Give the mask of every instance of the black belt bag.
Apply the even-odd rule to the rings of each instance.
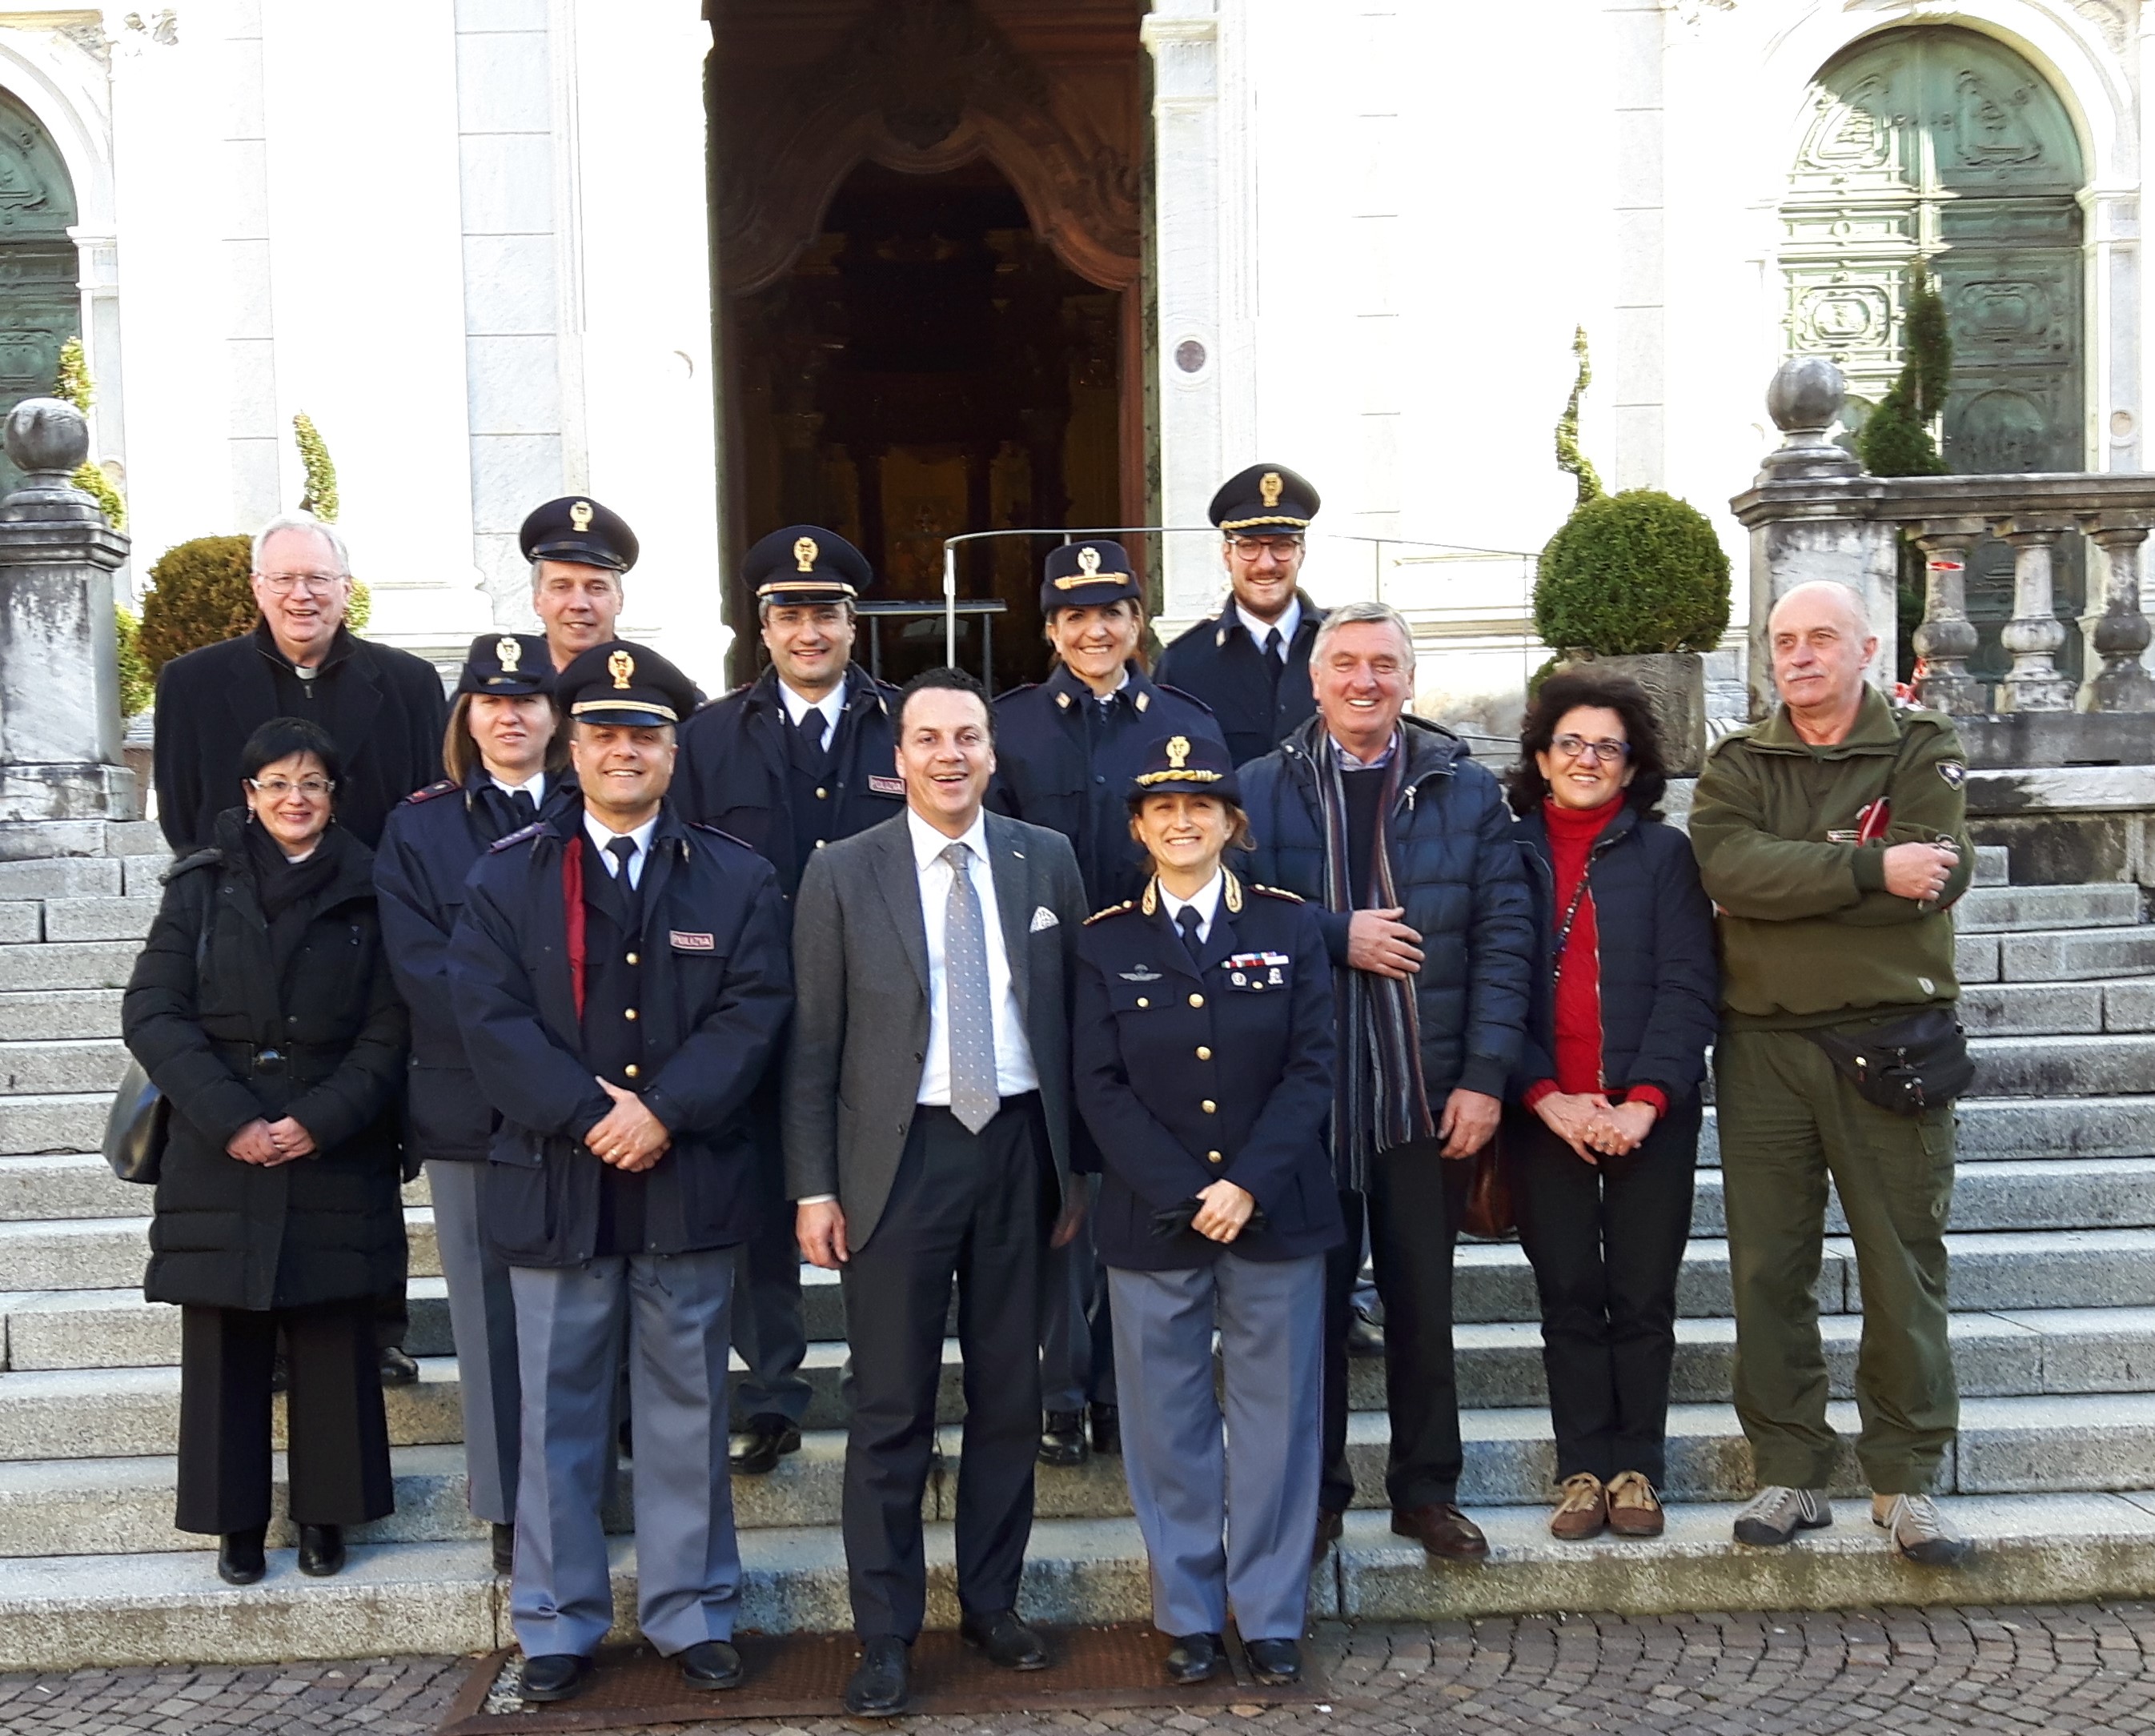
[[[1896,1020],[1856,1030],[1815,1029],[1802,1033],[1825,1052],[1838,1073],[1849,1080],[1866,1100],[1895,1114],[1912,1117],[1950,1104],[1971,1087],[1976,1074],[1962,1028],[1951,1009],[1937,1006]]]

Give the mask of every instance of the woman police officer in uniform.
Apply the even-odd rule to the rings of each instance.
[[[1111,1293],[1127,1480],[1152,1565],[1154,1623],[1175,1641],[1166,1666],[1172,1682],[1200,1682],[1222,1667],[1221,1635],[1231,1606],[1251,1664],[1262,1682],[1296,1679],[1320,1478],[1324,1251],[1344,1237],[1326,1141],[1334,1047],[1332,970],[1316,917],[1293,896],[1246,884],[1222,865],[1222,852],[1248,842],[1235,774],[1223,743],[1178,734],[1156,742],[1127,791],[1131,830],[1154,870],[1139,897],[1091,917],[1080,937],[1072,1033],[1075,1093],[1105,1166],[1094,1230]],[[1215,1319],[1224,1364],[1226,1439],[1213,1376]]]

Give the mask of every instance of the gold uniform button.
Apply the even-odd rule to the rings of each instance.
[[[625,1010],[625,1017],[630,1020],[635,1020],[638,1016],[637,1010],[632,1007]]]
[[[1203,1112],[1208,1115],[1216,1114],[1216,1103],[1211,1100],[1203,1100],[1200,1104],[1200,1107]]]
[[[1195,1050],[1195,1057],[1200,1060],[1210,1060],[1212,1057],[1212,1050],[1207,1046],[1200,1045]]]
[[[1201,1008],[1205,1003],[1205,997],[1200,993],[1193,993],[1189,996],[1189,1005],[1194,1008]]]
[[[624,1069],[625,1075],[628,1077],[632,1078],[638,1076],[640,1068],[635,1064],[629,1064]]]
[[[1136,1002],[1136,1006],[1141,1009],[1149,1008],[1149,1003],[1148,998],[1144,997],[1139,997]]]
[[[1206,1155],[1208,1162],[1214,1163],[1217,1163],[1222,1161],[1222,1153],[1216,1150],[1208,1151]]]
[[[827,799],[827,789],[822,787],[818,787],[815,792],[817,799]]]
[[[816,840],[815,847],[818,849],[825,847],[827,840],[819,839]]]
[[[638,955],[633,951],[626,955],[625,962],[629,965],[634,966],[639,963]]]

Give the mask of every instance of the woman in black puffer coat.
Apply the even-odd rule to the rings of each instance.
[[[300,1531],[299,1569],[319,1577],[343,1565],[341,1528],[392,1510],[387,1434],[373,1340],[371,1297],[401,1286],[406,1271],[397,1108],[407,1049],[407,1015],[392,985],[376,919],[371,853],[330,817],[339,758],[328,736],[311,722],[280,717],[257,730],[242,755],[243,805],[219,815],[213,846],[177,864],[123,1003],[125,1041],[171,1105],[170,1131],[156,1196],[145,1295],[183,1310],[177,1528],[220,1536],[219,1574],[235,1585],[260,1578],[271,1489],[271,1370],[281,1330],[288,1352],[290,1512]]]

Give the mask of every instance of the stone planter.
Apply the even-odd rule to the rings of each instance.
[[[1707,745],[1704,659],[1697,652],[1599,656],[1589,660],[1595,669],[1634,679],[1647,693],[1661,733],[1666,768],[1670,777],[1695,777],[1702,768]]]

